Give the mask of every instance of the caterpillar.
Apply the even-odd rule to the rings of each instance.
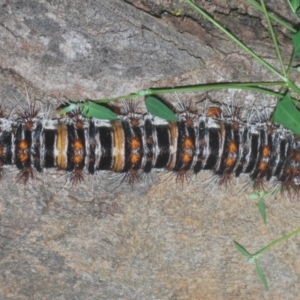
[[[204,170],[211,170],[220,184],[228,184],[232,179],[246,173],[255,187],[263,188],[266,181],[273,181],[287,191],[299,191],[300,181],[300,139],[290,131],[279,125],[272,124],[265,120],[260,121],[256,118],[241,119],[238,109],[231,110],[226,117],[219,107],[210,107],[201,114],[197,114],[190,105],[181,105],[177,115],[177,121],[168,121],[147,113],[138,113],[135,105],[126,105],[125,114],[121,115],[115,120],[101,120],[83,117],[80,111],[72,111],[62,118],[45,118],[33,103],[18,113],[16,119],[6,118],[1,112],[0,117],[0,173],[8,165],[14,165],[20,170],[17,179],[26,182],[33,177],[33,169],[42,173],[44,169],[55,168],[69,172],[72,183],[76,185],[82,181],[85,173],[93,174],[103,171],[111,171],[122,174],[131,185],[139,179],[142,174],[147,175],[154,169],[167,170],[175,173],[177,180],[184,182],[190,173],[197,174]]]

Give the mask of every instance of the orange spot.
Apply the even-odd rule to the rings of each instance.
[[[4,151],[2,146],[0,146],[0,157],[3,157]]]
[[[192,158],[192,155],[187,153],[186,153],[182,155],[182,163],[186,164],[190,162]]]
[[[183,143],[184,150],[185,149],[192,149],[194,145],[192,139],[190,137],[186,137]]]
[[[140,149],[141,145],[140,141],[137,137],[133,137],[131,140],[131,148],[132,150],[136,150]]]
[[[21,162],[23,162],[27,161],[29,157],[28,153],[25,153],[23,152],[19,154],[19,158]]]
[[[21,140],[19,143],[19,149],[24,151],[25,150],[29,149],[28,148],[28,144],[26,140]]]
[[[208,109],[206,113],[206,116],[214,118],[220,118],[222,113],[222,111],[220,107],[212,107],[208,108]]]
[[[73,157],[73,161],[76,165],[77,164],[81,163],[83,159],[82,155],[74,155]]]
[[[76,139],[74,142],[73,149],[74,151],[78,151],[83,150],[83,145],[81,140],[80,139]]]
[[[225,162],[226,167],[229,168],[233,167],[235,165],[236,159],[231,157],[228,157]]]
[[[237,146],[236,142],[232,141],[229,143],[228,149],[229,153],[236,153],[237,151]]]
[[[262,152],[262,157],[264,157],[265,158],[270,156],[270,147],[266,145],[266,146],[263,147]]]
[[[260,172],[264,172],[267,168],[267,162],[263,162],[265,161],[261,162],[260,161],[258,168]]]
[[[140,160],[140,154],[136,153],[132,153],[130,158],[131,164],[135,164],[139,162]]]

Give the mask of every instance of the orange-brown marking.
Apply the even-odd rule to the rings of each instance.
[[[79,151],[83,150],[83,144],[81,140],[80,139],[76,139],[74,142],[73,149],[75,151]]]
[[[206,116],[209,117],[216,118],[220,118],[222,113],[222,111],[220,107],[212,107],[208,108],[208,109],[206,113]]]
[[[140,160],[140,154],[136,153],[132,153],[130,157],[131,164],[135,164],[139,162]]]
[[[190,162],[192,159],[192,155],[188,153],[184,153],[182,156],[182,163],[186,164]]]
[[[229,153],[233,154],[231,153],[236,153],[237,151],[237,145],[235,141],[231,141],[229,144],[228,149]]]
[[[131,142],[131,148],[132,150],[136,150],[140,149],[141,145],[141,144],[140,140],[136,137],[132,137]]]
[[[78,164],[82,162],[83,158],[83,156],[78,154],[76,155],[74,155],[73,158],[73,162],[76,164]]]
[[[113,131],[114,143],[114,148],[113,152],[114,158],[113,171],[116,172],[121,172],[123,168],[124,164],[124,133],[123,128],[121,122],[117,121],[112,123],[112,127]]]
[[[0,157],[3,157],[4,151],[3,146],[0,145]]]
[[[194,145],[193,142],[193,141],[190,137],[186,137],[184,140],[183,145],[184,150],[188,150],[192,149]]]
[[[229,168],[233,167],[235,164],[236,163],[236,159],[231,157],[228,157],[225,162],[226,167]]]
[[[28,149],[28,144],[26,140],[20,140],[19,144],[19,148],[22,152],[23,151]]]
[[[171,122],[169,123],[170,135],[170,149],[171,151],[170,156],[170,160],[168,165],[167,168],[171,170],[174,168],[176,159],[176,153],[177,145],[178,131],[178,127],[176,122]]]
[[[264,172],[267,168],[268,165],[267,162],[262,161],[262,162],[259,163],[258,169],[260,172]]]
[[[56,149],[58,154],[56,159],[58,168],[61,169],[66,169],[67,165],[67,157],[66,153],[67,145],[67,137],[68,135],[67,130],[67,126],[64,124],[59,124],[57,128],[57,136]]]
[[[262,154],[263,159],[264,158],[268,158],[270,155],[270,151],[271,153],[270,148],[270,147],[266,145],[264,147],[263,145]]]
[[[19,153],[19,158],[22,163],[28,160],[29,156],[28,153],[24,152],[20,152],[22,153]]]

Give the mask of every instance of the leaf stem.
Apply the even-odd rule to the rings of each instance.
[[[112,98],[94,100],[99,103],[104,102],[108,102],[116,100],[120,100],[124,99],[133,98],[144,96],[157,94],[172,93],[204,91],[210,90],[229,89],[235,89],[250,90],[255,91],[274,96],[282,99],[284,95],[265,88],[263,87],[277,86],[281,86],[285,84],[284,82],[250,82],[246,83],[226,83],[206,84],[191,86],[186,86],[170,88],[155,88],[143,90],[138,91],[131,94]]]
[[[271,243],[253,255],[253,258],[258,259],[260,255],[267,251],[276,245],[293,236],[299,233],[300,233],[300,228],[296,230],[276,240]]]
[[[292,27],[292,26],[281,19],[272,13],[268,12],[269,17],[275,21],[282,26],[289,30],[293,33],[297,33],[297,30]],[[248,4],[249,3],[258,10],[262,12],[264,12],[263,8],[256,2],[252,0],[247,0]]]
[[[264,0],[261,0],[261,4],[269,29],[273,42],[276,52],[281,68],[283,73],[286,79],[287,77],[284,64],[283,63],[282,57],[278,44],[277,39],[275,35],[273,27],[271,22],[265,5]]]
[[[284,76],[282,74],[266,61],[259,56],[253,51],[243,43],[239,40],[232,34],[228,31],[199,7],[196,5],[190,0],[185,0],[187,4],[188,4],[204,17],[210,21],[210,22],[224,33],[233,41],[239,46],[243,49],[255,59],[273,73],[277,75],[280,79],[281,80],[285,82],[287,81],[287,78]]]

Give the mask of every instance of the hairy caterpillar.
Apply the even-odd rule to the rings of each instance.
[[[189,105],[180,105],[177,121],[166,121],[149,113],[138,114],[135,105],[127,105],[125,115],[118,116],[118,120],[98,120],[91,118],[84,118],[79,111],[69,113],[66,117],[54,119],[42,117],[33,104],[19,113],[17,119],[5,118],[1,113],[0,122],[0,170],[2,174],[4,166],[14,164],[20,171],[17,179],[26,181],[33,176],[33,168],[39,172],[49,168],[57,168],[70,172],[72,182],[76,184],[82,181],[85,173],[93,174],[100,171],[111,171],[123,174],[130,184],[134,183],[141,174],[149,174],[152,169],[161,169],[176,172],[177,179],[183,182],[189,173],[198,173],[203,170],[212,170],[220,184],[227,184],[233,178],[246,172],[255,186],[261,188],[265,181],[274,181],[290,192],[299,190],[300,170],[300,145],[297,136],[281,126],[276,126],[268,122],[255,120],[242,121],[236,109],[225,117],[219,107],[211,107],[198,116]]]

